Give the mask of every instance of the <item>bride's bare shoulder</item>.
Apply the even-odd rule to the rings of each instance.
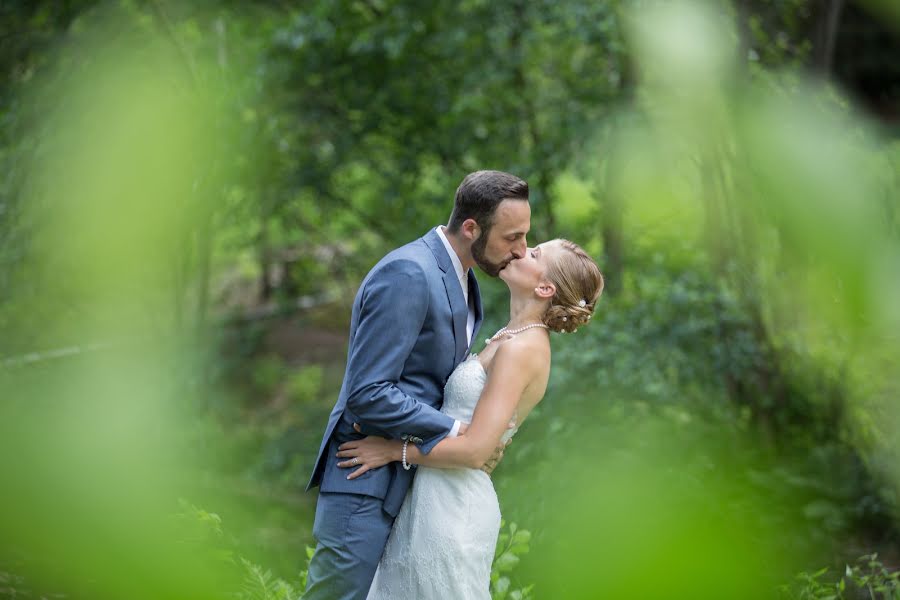
[[[537,330],[533,333],[529,331],[503,339],[496,349],[492,362],[496,363],[499,360],[524,367],[530,367],[537,371],[548,365],[551,357],[551,351],[549,341],[545,333]]]

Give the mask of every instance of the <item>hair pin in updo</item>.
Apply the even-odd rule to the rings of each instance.
[[[580,307],[585,307],[587,303],[585,299],[581,299],[578,304],[579,304]]]

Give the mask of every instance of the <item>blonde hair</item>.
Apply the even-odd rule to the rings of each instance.
[[[578,245],[568,240],[557,239],[563,250],[548,266],[545,277],[556,286],[556,292],[551,300],[551,304],[542,320],[553,332],[572,332],[589,321],[596,303],[603,291],[604,279],[595,261]]]

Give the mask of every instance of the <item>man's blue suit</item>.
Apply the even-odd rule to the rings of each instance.
[[[451,372],[468,355],[467,325],[468,307],[450,257],[436,230],[388,254],[372,268],[360,286],[352,308],[347,366],[340,394],[328,422],[308,488],[320,486],[313,532],[318,544],[310,565],[306,600],[365,599],[393,523],[415,474],[395,462],[372,470],[353,480],[345,479],[351,470],[336,467],[338,445],[370,435],[410,440],[426,453],[450,432],[455,420],[439,412],[443,399],[443,388]],[[471,270],[466,274],[475,314],[474,341],[483,317],[478,284]],[[354,432],[353,423],[358,423],[364,434]]]

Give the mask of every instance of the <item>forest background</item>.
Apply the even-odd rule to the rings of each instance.
[[[558,236],[573,239],[597,257],[608,284],[590,327],[554,339],[553,375],[546,399],[493,474],[506,520],[491,585],[494,598],[639,598],[898,597],[900,454],[900,5],[890,0],[740,0],[716,2],[460,0],[168,1],[4,1],[0,7],[0,441],[0,597],[173,598],[296,598],[302,589],[316,493],[303,491],[343,373],[350,306],[361,278],[384,253],[447,221],[456,187],[468,171],[486,168],[506,170],[527,179],[532,193],[532,244]],[[507,291],[482,274],[487,335],[506,323]]]

